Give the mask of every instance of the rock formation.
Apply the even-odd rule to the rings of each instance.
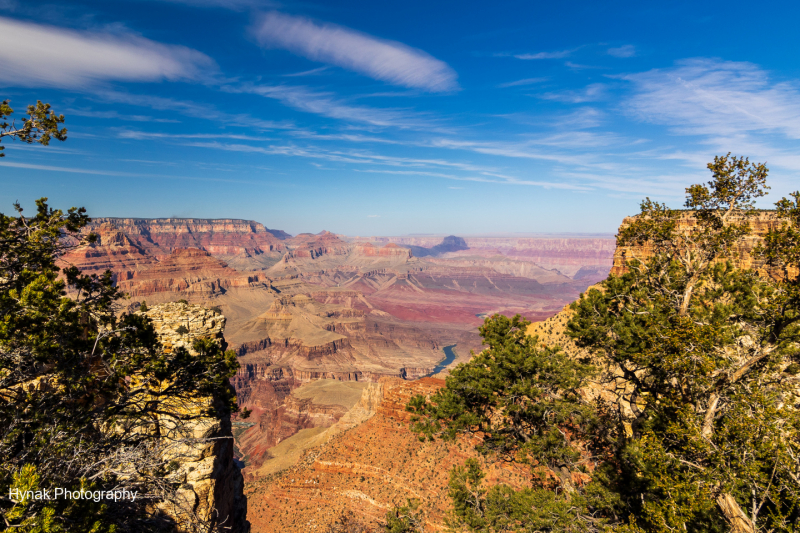
[[[245,288],[254,285],[268,285],[268,280],[265,275],[257,273],[245,273],[229,268],[227,264],[211,256],[208,252],[192,248],[175,250],[168,256],[157,263],[151,264],[147,267],[117,278],[117,287],[134,298],[144,298],[162,293],[193,293],[199,296],[212,297],[223,293],[232,288]]]
[[[63,259],[85,271],[102,271],[106,268],[115,272],[132,269],[123,267],[133,262],[141,266],[166,257],[176,249],[185,248],[195,248],[234,263],[241,269],[263,268],[275,263],[286,248],[283,241],[286,235],[283,231],[269,230],[258,222],[230,219],[145,219],[123,218],[96,218],[84,229],[84,233],[95,233],[98,237],[97,242],[87,247],[81,247]]]
[[[753,251],[757,244],[761,242],[769,230],[777,227],[779,223],[775,211],[758,211],[745,218],[751,229],[751,234],[744,237],[741,242],[734,247],[731,259],[737,268],[748,268],[758,270],[762,270],[770,276],[777,277],[784,275],[782,271],[765,267],[764,260],[753,255]],[[618,275],[625,271],[625,261],[634,259],[646,261],[652,254],[652,250],[648,245],[643,246],[620,246],[615,250],[611,274]],[[681,212],[677,222],[676,230],[678,233],[690,230],[696,226],[697,221],[693,213],[689,211]],[[636,218],[627,216],[623,221],[620,230],[626,227]]]
[[[254,410],[248,426],[236,426],[241,456],[253,466],[275,460],[275,447],[338,423],[348,406],[301,401],[294,394],[311,381],[323,379],[372,383],[386,377],[413,380],[430,374],[443,356],[442,346],[455,344],[461,361],[481,345],[475,329],[488,314],[499,313],[542,319],[555,313],[598,277],[604,277],[611,265],[603,266],[603,239],[532,239],[539,258],[547,251],[574,270],[568,273],[539,265],[528,256],[511,254],[524,248],[518,239],[464,239],[449,239],[410,243],[430,247],[443,246],[440,257],[418,258],[400,241],[349,242],[330,232],[289,236],[251,221],[187,219],[96,219],[91,227],[99,236],[98,243],[74,249],[62,259],[89,272],[113,271],[118,287],[130,296],[129,309],[182,300],[220,310],[226,317],[225,337],[240,358],[241,370],[233,380],[241,406]],[[579,271],[606,268],[593,277],[571,276]]]
[[[202,416],[192,420],[181,430],[181,437],[188,439],[189,443],[172,452],[178,457],[179,466],[175,475],[178,481],[183,483],[178,491],[179,505],[167,507],[163,510],[173,516],[179,525],[185,522],[188,516],[194,515],[211,527],[220,526],[228,529],[233,533],[250,531],[247,519],[247,501],[243,493],[243,477],[240,469],[234,460],[234,445],[229,412],[218,418]],[[215,339],[225,347],[223,332],[225,325],[225,317],[215,311],[192,305],[173,303],[154,306],[141,313],[146,314],[152,321],[166,354],[182,346],[192,352],[192,343],[199,338]],[[199,414],[218,400],[211,398],[198,398],[197,403],[189,408]]]
[[[449,252],[456,252],[469,249],[469,247],[463,238],[451,235],[444,238],[441,243],[438,244],[429,248],[411,245],[409,246],[415,256],[420,257],[432,256],[436,257]]]
[[[447,489],[450,468],[478,455],[465,438],[454,443],[422,442],[408,428],[409,414],[405,410],[406,403],[415,394],[430,394],[445,383],[441,380],[429,378],[411,382],[393,378],[385,378],[364,390],[361,401],[315,441],[318,446],[307,450],[296,466],[271,477],[253,476],[246,489],[250,506],[249,518],[255,532],[280,532],[323,531],[343,513],[352,512],[360,521],[375,526],[381,523],[387,511],[394,506],[406,504],[407,499],[418,499],[426,515],[426,531],[444,531],[444,518],[450,504]],[[525,469],[510,465],[484,465],[490,482],[504,482],[518,488],[530,482],[530,473]]]
[[[446,259],[477,257],[489,258],[500,257],[516,261],[531,262],[545,269],[552,270],[576,280],[590,277],[595,281],[602,279],[608,275],[615,249],[615,239],[610,236],[568,236],[557,238],[546,236],[525,238],[513,237],[467,237],[463,238],[466,249],[441,253],[439,257]],[[426,236],[422,237],[383,237],[355,238],[356,242],[370,242],[377,244],[392,242],[402,246],[409,246],[413,252],[417,247],[432,249],[442,243],[442,237]],[[414,252],[418,257],[421,252]]]

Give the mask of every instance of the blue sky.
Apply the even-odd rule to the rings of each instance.
[[[0,94],[19,112],[39,98],[67,116],[69,140],[46,148],[9,142],[0,165],[0,211],[8,212],[15,199],[30,207],[34,198],[47,195],[55,206],[83,205],[93,216],[247,218],[293,233],[327,230],[354,235],[395,235],[411,233],[614,232],[623,216],[634,214],[645,195],[680,207],[685,186],[709,179],[706,162],[729,151],[769,163],[772,189],[763,206],[800,187],[800,41],[796,29],[800,11],[797,2],[524,2],[411,1],[129,0],[48,3],[0,0]]]

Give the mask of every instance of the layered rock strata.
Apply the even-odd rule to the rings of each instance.
[[[145,269],[131,272],[122,279],[118,276],[117,287],[134,298],[141,298],[162,293],[190,293],[210,297],[221,294],[233,288],[247,288],[259,283],[269,290],[269,281],[262,273],[243,273],[230,268],[227,264],[213,257],[208,252],[198,249],[176,249],[169,256]]]
[[[777,229],[781,223],[775,211],[758,211],[745,218],[734,220],[738,223],[745,222],[749,225],[751,233],[743,238],[734,247],[730,256],[725,258],[724,261],[731,260],[736,268],[757,270],[776,278],[786,275],[782,270],[766,266],[764,259],[754,255],[753,251],[758,244],[762,242],[764,237],[770,229]],[[613,259],[612,275],[619,275],[625,272],[625,262],[634,259],[641,261],[645,261],[654,255],[652,246],[646,244],[642,246],[618,246],[615,251]],[[691,232],[697,225],[697,219],[692,211],[680,212],[677,222],[676,229],[678,234]],[[630,225],[637,217],[625,217],[620,227],[620,231]]]
[[[199,397],[191,406],[185,408],[191,411],[185,414],[197,416],[180,428],[178,437],[185,441],[169,450],[170,457],[175,457],[179,465],[172,478],[183,483],[178,491],[178,504],[162,509],[173,517],[180,526],[188,522],[188,517],[196,517],[210,528],[221,527],[227,531],[245,533],[250,530],[247,518],[247,501],[243,493],[244,482],[241,470],[234,460],[234,446],[230,415],[216,398]],[[140,313],[150,318],[166,353],[170,353],[181,346],[193,353],[192,344],[197,339],[213,339],[225,347],[224,335],[225,317],[217,312],[197,306],[177,303],[154,306]],[[223,415],[217,417],[199,416],[212,406]]]
[[[231,219],[184,219],[174,218],[152,219],[118,218],[97,218],[85,229],[100,235],[98,244],[105,245],[104,239],[108,232],[121,232],[141,247],[146,248],[158,247],[166,255],[179,248],[197,248],[216,255],[256,254],[286,250],[281,238],[277,237],[275,232],[254,221]],[[279,236],[285,233],[277,232]]]

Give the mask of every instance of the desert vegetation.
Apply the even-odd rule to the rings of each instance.
[[[235,395],[228,381],[238,366],[234,354],[213,340],[196,339],[189,349],[180,345],[169,351],[160,343],[150,319],[143,313],[120,313],[121,296],[110,275],[87,275],[58,261],[71,247],[95,237],[79,233],[90,220],[83,209],[72,208],[65,212],[50,207],[44,197],[36,202],[36,213],[27,217],[17,203],[15,216],[0,215],[0,486],[4,487],[0,502],[3,531],[60,532],[173,531],[177,520],[185,530],[210,531],[218,524],[194,516],[191,505],[184,513],[180,490],[184,481],[177,475],[182,460],[197,441],[194,422],[236,411]],[[20,128],[2,123],[3,134],[27,142],[47,143],[50,136],[63,140],[67,132],[56,128],[63,121],[40,102],[28,109],[29,116]],[[58,498],[56,490],[84,493],[82,497]],[[109,501],[110,495],[124,490],[129,497]],[[12,111],[4,102],[0,111],[4,117]]]
[[[487,484],[478,461],[470,460],[452,470],[448,491],[454,507],[449,525],[456,531],[531,531],[717,532],[796,531],[800,520],[800,473],[797,405],[800,328],[800,192],[776,202],[775,222],[753,254],[757,260],[753,268],[734,267],[739,242],[748,235],[755,200],[766,193],[767,167],[728,154],[707,165],[713,176],[709,184],[689,186],[685,206],[695,220],[689,227],[676,222],[686,213],[646,199],[639,214],[618,234],[618,244],[640,252],[627,254],[624,271],[587,291],[571,307],[564,346],[547,345],[526,334],[527,320],[492,315],[480,329],[486,349],[452,371],[445,387],[429,397],[417,396],[408,404],[419,438],[452,440],[463,433],[474,437],[477,450],[494,461],[528,464],[536,480],[521,491],[502,484]]]

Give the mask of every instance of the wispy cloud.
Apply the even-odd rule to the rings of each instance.
[[[249,135],[229,134],[221,133],[199,134],[175,134],[169,133],[147,132],[132,130],[121,130],[117,132],[117,137],[123,139],[141,140],[166,139],[225,139],[255,141],[272,141],[276,139],[268,138]]]
[[[363,170],[362,172],[389,174],[423,175],[443,178],[452,180],[461,181],[510,185],[531,186],[542,187],[548,189],[559,189],[581,191],[586,191],[591,190],[591,187],[569,183],[550,181],[544,181],[525,179],[509,176],[487,174],[483,175],[463,176],[442,174],[417,171],[402,171],[380,170],[375,169],[373,170]]]
[[[282,6],[279,2],[270,0],[152,0],[170,3],[181,4],[187,5],[192,7],[205,8],[219,7],[234,10],[240,10],[250,8],[277,8]]]
[[[138,122],[174,123],[179,123],[180,121],[175,119],[161,118],[143,115],[129,114],[125,114],[114,111],[99,111],[86,108],[70,108],[63,111],[69,116],[81,116],[107,120],[118,120]]]
[[[581,103],[597,101],[605,97],[606,87],[604,84],[596,83],[591,84],[580,90],[568,90],[556,92],[551,92],[535,95],[539,98],[547,100],[552,100],[573,103]]]
[[[574,111],[557,117],[554,122],[559,128],[568,128],[574,130],[598,127],[605,117],[605,113],[602,111],[593,107],[583,106]]]
[[[275,86],[257,85],[240,85],[235,87],[226,85],[223,90],[234,93],[250,93],[278,100],[288,106],[303,111],[346,121],[384,127],[393,127],[415,129],[426,129],[435,127],[433,120],[418,113],[405,109],[378,108],[353,105],[346,102],[332,93],[315,91],[301,86],[293,86],[279,85]]]
[[[532,78],[527,78],[505,83],[498,85],[499,88],[505,88],[519,86],[525,86],[543,82],[548,80],[548,78],[542,77],[536,77]]]
[[[98,99],[108,102],[145,107],[169,113],[177,113],[183,115],[207,120],[236,127],[254,128],[265,130],[280,130],[295,129],[296,125],[287,121],[280,122],[260,119],[246,114],[227,113],[219,110],[210,104],[144,94],[134,94],[121,91],[107,90],[93,91],[92,95]]]
[[[328,70],[330,68],[327,66],[317,68],[303,71],[294,73],[284,74],[283,77],[302,77],[319,74]]]
[[[1,86],[37,87],[44,86],[75,88],[90,87],[98,82],[116,80],[123,81],[200,80],[217,71],[214,61],[204,54],[183,46],[162,44],[133,34],[120,32],[108,33],[70,30],[54,26],[42,25],[0,17],[0,69],[2,73]]]
[[[344,27],[328,23],[317,23],[305,18],[273,12],[264,15],[252,29],[253,34],[260,45],[266,48],[281,48],[315,61],[331,64],[392,84],[434,92],[446,92],[458,89],[457,76],[454,70],[445,63],[422,51],[395,41],[384,40]]]
[[[513,57],[523,60],[531,60],[554,59],[560,59],[568,57],[577,50],[577,48],[565,50],[533,53],[514,54]]]
[[[614,48],[610,48],[606,51],[609,55],[620,58],[627,58],[636,56],[637,51],[635,46],[629,44]]]
[[[674,133],[721,136],[747,132],[765,132],[778,133],[793,139],[800,139],[800,88],[797,84],[771,80],[767,72],[752,63],[723,61],[714,59],[691,59],[678,62],[675,67],[622,76],[631,83],[634,93],[625,106],[630,113],[642,120],[670,126]]]
[[[225,182],[255,184],[253,181],[213,178],[181,176],[157,174],[149,174],[129,172],[102,170],[34,164],[2,161],[0,167],[8,167],[32,170],[44,170],[50,172],[58,172],[116,177],[135,178],[147,178],[168,179],[211,182]]]
[[[603,69],[607,67],[594,65],[579,64],[569,61],[565,62],[565,66],[573,70],[578,70],[599,69]]]

